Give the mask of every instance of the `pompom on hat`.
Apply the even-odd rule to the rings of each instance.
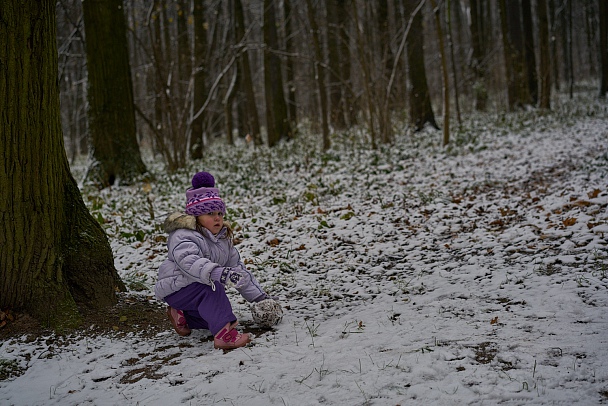
[[[186,191],[186,196],[187,202],[185,210],[186,214],[194,216],[215,212],[226,213],[226,207],[220,196],[217,188],[215,188],[215,179],[209,172],[199,172],[192,177],[192,187]]]

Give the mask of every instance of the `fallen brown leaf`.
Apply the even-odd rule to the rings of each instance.
[[[591,199],[596,198],[601,192],[602,191],[598,189],[594,189],[593,191],[587,193],[588,197]]]

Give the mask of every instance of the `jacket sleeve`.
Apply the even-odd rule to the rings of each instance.
[[[255,277],[251,271],[246,268],[240,257],[238,250],[233,246],[231,246],[229,258],[225,266],[234,268],[238,268],[250,275],[250,283],[247,285],[239,289],[238,290],[242,297],[246,299],[250,303],[261,296],[266,294],[260,284]]]
[[[261,296],[266,296],[265,292],[251,271],[248,270],[243,263],[244,262],[239,261],[238,267],[250,275],[250,283],[243,287],[238,290],[241,295],[250,303],[257,299]]]

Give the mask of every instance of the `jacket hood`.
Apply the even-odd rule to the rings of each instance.
[[[181,212],[175,212],[168,215],[163,224],[164,232],[170,233],[176,230],[181,229],[185,229],[196,230],[196,217],[191,215],[186,214]]]

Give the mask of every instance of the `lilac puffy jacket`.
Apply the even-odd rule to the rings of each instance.
[[[206,284],[216,288],[211,278],[211,270],[220,267],[241,267],[246,270],[237,250],[226,236],[225,228],[216,236],[204,228],[202,234],[196,230],[196,217],[177,212],[169,215],[164,223],[164,230],[169,233],[168,243],[168,257],[160,266],[158,272],[158,279],[155,285],[155,296],[162,300],[167,296],[194,282]],[[240,289],[239,292],[249,303],[266,295],[259,283],[248,270],[251,275],[251,283]]]

